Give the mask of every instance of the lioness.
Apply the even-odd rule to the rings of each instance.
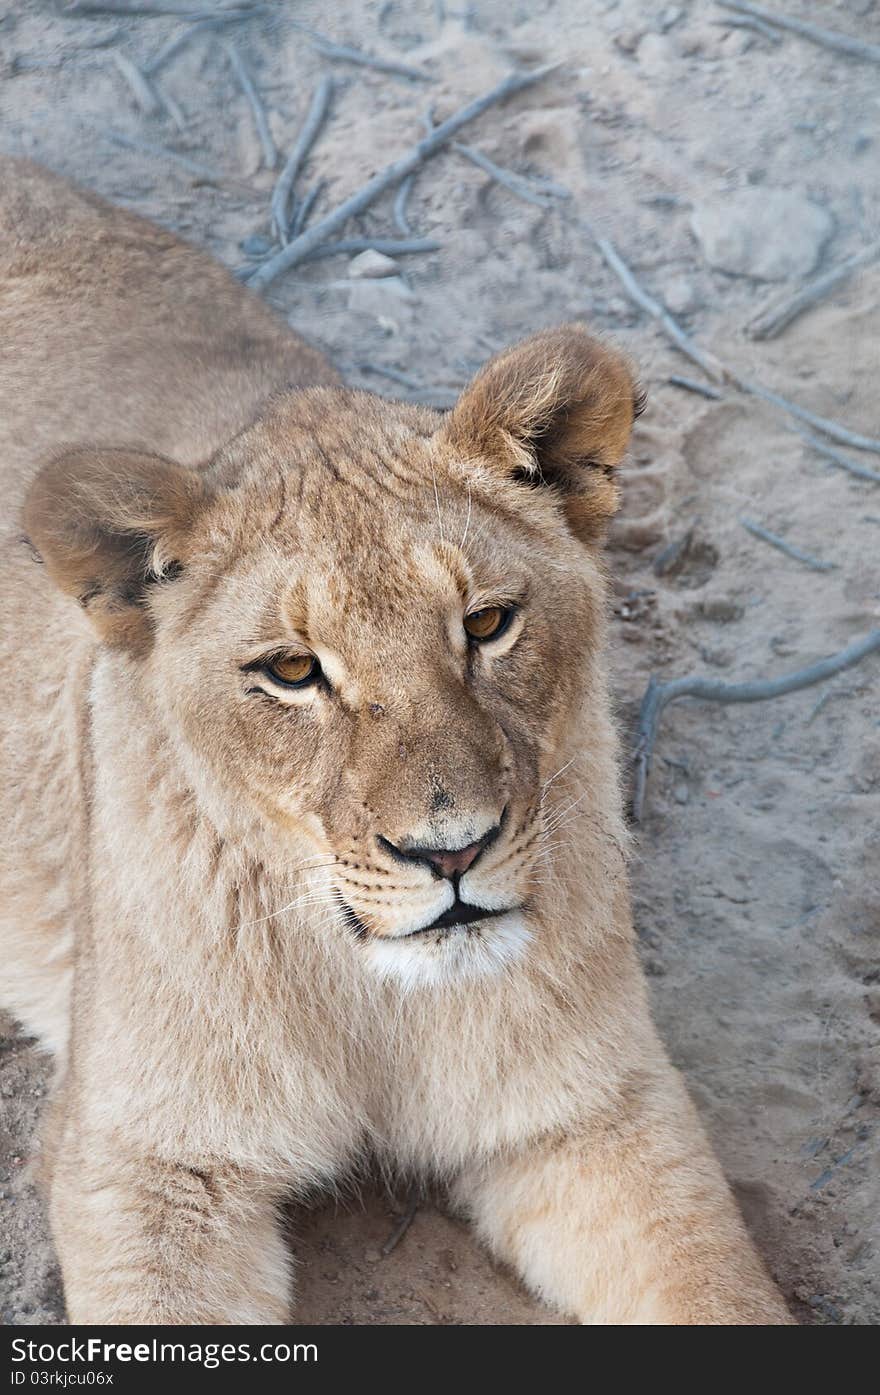
[[[683,1087],[655,1034],[633,945],[616,755],[605,677],[603,530],[617,503],[615,472],[630,434],[638,394],[625,359],[575,325],[541,333],[490,361],[449,416],[343,389],[331,367],[204,254],[26,162],[1,160],[3,548],[2,1001],[57,1056],[57,1082],[45,1136],[45,1180],[70,1319],[75,1322],[284,1323],[290,1316],[290,1260],[275,1217],[283,1201],[341,1175],[366,1158],[447,1183],[452,1201],[538,1296],[586,1323],[785,1323],[789,1316],[752,1245]]]

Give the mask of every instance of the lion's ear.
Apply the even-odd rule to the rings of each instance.
[[[642,409],[642,399],[625,358],[574,324],[542,332],[503,352],[489,362],[462,395],[443,429],[444,438],[467,459],[478,458],[528,485],[553,487],[561,497],[572,531],[585,542],[598,538],[619,503],[614,472],[626,449],[635,415]]]
[[[59,456],[41,469],[28,490],[23,513],[24,530],[55,584],[80,602],[104,638],[113,643],[134,647],[142,645],[150,630],[146,599],[148,586],[175,572],[185,551],[187,535],[206,494],[200,475],[161,457],[122,450],[76,449]]]

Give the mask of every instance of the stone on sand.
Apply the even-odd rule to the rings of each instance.
[[[807,276],[814,268],[834,227],[832,216],[823,208],[798,192],[762,187],[739,190],[704,201],[695,208],[691,218],[692,228],[708,264],[722,271],[768,281],[778,281]]]

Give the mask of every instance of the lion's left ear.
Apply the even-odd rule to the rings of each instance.
[[[619,502],[614,471],[626,450],[634,418],[644,403],[624,355],[596,340],[576,324],[536,334],[492,359],[463,393],[442,430],[442,437],[467,459],[478,458],[524,484],[553,487],[561,497],[571,529],[583,541],[599,538]]]
[[[150,622],[146,603],[150,585],[173,573],[184,559],[189,531],[208,494],[199,474],[166,459],[130,450],[86,449],[72,449],[44,465],[31,483],[22,512],[26,534],[54,583],[81,604],[101,635],[108,642],[133,649],[142,648],[149,638]]]

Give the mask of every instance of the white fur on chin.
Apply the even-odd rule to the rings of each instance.
[[[469,925],[396,938],[374,936],[362,945],[370,967],[384,979],[398,981],[407,992],[423,987],[435,987],[495,975],[522,956],[533,935],[521,910]]]

